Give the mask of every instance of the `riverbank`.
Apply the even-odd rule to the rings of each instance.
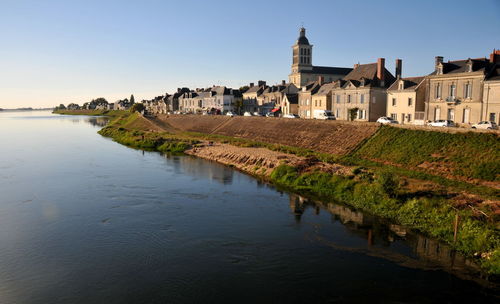
[[[500,239],[498,233],[498,195],[495,188],[472,184],[464,181],[450,180],[443,177],[421,178],[422,173],[391,165],[381,166],[378,162],[373,166],[355,154],[363,152],[363,144],[345,156],[333,155],[299,147],[272,144],[216,134],[208,134],[178,130],[167,124],[162,126],[137,114],[127,115],[115,118],[100,133],[130,147],[166,152],[175,152],[184,151],[189,154],[219,162],[264,179],[298,193],[320,197],[326,201],[331,200],[344,203],[422,232],[446,243],[455,249],[474,259],[488,273],[496,276],[500,274]],[[404,170],[413,172],[414,176],[410,174],[401,174]],[[364,142],[369,141],[377,136],[378,132]],[[464,191],[468,184],[471,191]]]

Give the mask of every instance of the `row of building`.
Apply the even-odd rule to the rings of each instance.
[[[355,64],[352,68],[312,66],[312,48],[305,34],[305,29],[301,27],[298,39],[292,47],[293,53],[291,74],[288,83],[284,81],[275,85],[267,85],[264,80],[239,89],[233,89],[222,86],[191,90],[187,88],[178,89],[176,93],[157,97],[153,100],[143,101],[147,112],[154,114],[176,111],[187,113],[199,113],[203,112],[224,113],[228,111],[258,113],[265,114],[273,111],[276,115],[295,114],[303,118],[312,118],[315,110],[331,111],[337,120],[375,121],[382,116],[388,116],[404,124],[422,124],[426,121],[445,119],[452,120],[456,123],[466,125],[486,120],[499,122],[500,112],[500,51],[494,50],[489,57],[444,62],[444,57],[439,56],[435,58],[435,69],[429,74],[416,77],[402,77],[402,60],[397,59],[394,75],[385,68],[385,58],[379,58],[377,62],[365,64]]]

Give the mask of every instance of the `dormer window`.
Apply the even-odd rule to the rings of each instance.
[[[466,72],[472,72],[472,60],[469,58],[466,65]]]
[[[440,65],[439,63],[436,70],[436,74],[438,75],[442,75],[443,73],[443,66],[441,62]]]
[[[365,79],[363,78],[361,78],[360,82],[360,86],[363,87],[365,86]]]
[[[403,90],[404,88],[404,83],[405,82],[401,81],[399,83],[399,90]]]

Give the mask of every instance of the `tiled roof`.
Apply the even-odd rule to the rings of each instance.
[[[351,80],[356,86],[360,84],[353,81],[360,82],[364,77],[365,81],[365,85],[369,85],[373,84],[373,80],[377,80],[377,63],[373,63],[369,64],[362,64],[353,69],[348,75],[343,78],[343,80]],[[395,78],[388,70],[384,68],[384,77],[385,85],[388,86],[394,82]]]

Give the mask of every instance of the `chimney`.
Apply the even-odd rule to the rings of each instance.
[[[492,53],[490,55],[490,63],[496,63],[500,64],[500,50],[496,50],[494,49]]]
[[[385,73],[385,58],[379,58],[377,62],[377,78],[379,79],[380,83],[381,86],[385,86],[385,81],[384,77]]]
[[[443,59],[445,59],[441,56],[436,56],[435,59],[435,67],[439,66],[438,65],[438,64],[443,63]]]
[[[252,87],[254,87],[254,83],[253,82],[249,84],[250,89]]]
[[[354,69],[358,68],[360,64],[358,63],[356,65],[355,63],[353,67]]]
[[[282,84],[281,82],[282,86],[285,86],[286,85],[286,81],[284,80],[282,80]]]
[[[258,83],[259,88],[261,86],[266,86],[266,81],[259,80]]]
[[[181,92],[181,88],[177,88],[177,93],[180,93]]]
[[[395,75],[397,79],[401,78],[402,74],[402,60],[400,59],[396,59],[395,74]]]
[[[320,86],[323,85],[324,81],[324,77],[322,76],[318,76],[318,83]]]

